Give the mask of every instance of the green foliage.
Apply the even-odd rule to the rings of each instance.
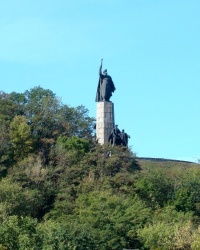
[[[54,93],[52,91],[43,89],[40,87],[36,87],[28,91],[27,90],[24,94],[26,99],[26,104],[25,115],[27,118],[31,127],[31,130],[36,139],[47,138],[51,138],[56,135],[60,129],[60,118],[58,113],[60,105],[60,101],[56,98]]]
[[[41,215],[40,215],[45,208],[45,206],[48,201],[49,194],[43,190],[35,189],[25,188],[21,186],[20,182],[15,182],[13,179],[9,178],[3,178],[0,182],[0,219],[6,218],[6,216],[11,215],[18,215],[22,216],[26,215],[30,215],[33,217],[41,217]]]
[[[55,221],[49,220],[48,220],[43,223],[38,224],[37,229],[37,233],[39,237],[40,247],[39,249],[48,250],[66,250],[87,249],[91,249],[93,248],[89,248],[83,243],[79,249],[75,244],[74,246],[74,241],[71,237],[70,233],[71,231],[69,226],[68,226],[64,223],[60,223]],[[85,243],[88,244],[88,243],[89,242]]]
[[[36,229],[37,221],[29,217],[24,217],[10,216],[0,224],[0,243],[6,248],[4,249],[15,250],[34,250],[38,249],[37,246],[37,238]]]
[[[186,211],[193,211],[197,214],[199,215],[200,213],[200,169],[197,167],[192,167],[194,168],[187,169],[184,171],[179,171],[176,175],[175,184],[174,182],[175,189],[174,200],[174,204],[177,210],[188,212]]]
[[[74,225],[74,227],[71,231],[73,238],[76,239],[77,227],[87,229],[87,233],[95,246],[94,249],[100,249],[104,250],[109,249],[121,249],[124,247],[130,248],[139,246],[140,244],[137,238],[137,229],[143,226],[148,219],[150,215],[150,209],[146,208],[144,204],[137,197],[129,198],[123,195],[118,195],[113,193],[109,191],[94,191],[88,194],[81,194],[76,200],[74,214],[69,217],[69,223]]]
[[[166,162],[150,162],[138,160],[130,149],[123,147],[113,147],[109,145],[98,145],[93,138],[94,119],[88,116],[88,110],[82,106],[74,108],[64,105],[51,90],[44,89],[39,86],[21,93],[0,93],[0,249],[5,250],[52,250],[93,250],[136,249],[187,249],[196,250],[200,249],[200,170],[198,165],[182,163]]]
[[[43,147],[47,150],[52,144],[54,144],[58,137],[62,135],[71,136],[77,136],[82,137],[91,138],[91,136],[94,119],[88,117],[88,110],[81,106],[76,108],[72,108],[62,104],[59,98],[56,97],[54,93],[50,90],[46,90],[40,87],[36,87],[24,93],[26,100],[26,105],[24,111],[27,118],[31,127],[31,130],[35,138],[38,142],[38,147]]]
[[[23,192],[26,196],[26,202],[24,207],[27,208],[28,214],[35,218],[35,217],[40,219],[46,212],[50,208],[54,198],[56,190],[53,180],[51,180],[52,176],[51,167],[47,167],[42,164],[42,161],[39,155],[35,155],[33,154],[23,160],[18,162],[12,169],[9,173],[10,178],[15,182],[21,184],[23,188]]]
[[[21,111],[20,106],[18,102],[15,102],[14,98],[13,98],[12,94],[8,94],[4,92],[0,92],[0,117],[4,119],[6,122],[8,126],[9,124],[9,122],[17,115],[21,115]]]
[[[93,177],[96,179],[102,180],[106,177],[112,177],[116,175],[118,173],[128,173],[126,172],[133,173],[138,167],[138,165],[134,155],[133,156],[132,152],[125,148],[117,147],[113,147],[109,145],[105,145],[103,146],[97,145],[94,150],[90,150],[92,151],[87,154],[86,154],[82,161],[82,163],[85,167],[89,167],[90,169],[90,173],[95,176]]]
[[[31,136],[31,133],[30,128],[27,124],[27,121],[25,117],[23,116],[15,116],[13,120],[10,124],[10,133],[11,143],[13,147],[14,151],[14,158],[17,160],[22,159],[25,157],[32,151],[33,147],[33,140]]]
[[[79,138],[74,136],[72,137],[60,136],[57,140],[57,142],[55,146],[51,151],[51,153],[50,157],[54,163],[54,164],[62,166],[69,166],[74,163],[79,162],[82,157],[89,151],[89,141],[83,138]]]
[[[57,141],[58,145],[63,145],[63,147],[67,150],[76,150],[79,154],[83,154],[89,151],[89,143],[86,139],[75,137],[70,137],[62,136],[60,137],[59,137]]]
[[[9,134],[9,129],[7,124],[6,123],[5,119],[1,118],[3,119],[0,119],[0,176],[4,176],[6,172],[8,166],[11,165],[13,156],[13,151],[11,145]]]
[[[3,149],[2,156],[2,160],[3,162],[10,158],[11,158],[10,145],[12,142],[15,153],[15,160],[21,159],[27,156],[31,149],[34,140],[34,151],[39,150],[43,156],[44,162],[48,164],[49,158],[49,154],[51,147],[56,143],[58,136],[65,136],[70,137],[75,136],[92,141],[93,136],[94,118],[90,118],[88,115],[88,111],[85,107],[81,106],[74,108],[62,104],[59,98],[50,90],[44,89],[39,86],[21,93],[12,92],[10,95],[0,91],[0,126],[2,126],[0,134],[0,139],[3,142],[0,147],[0,154]],[[10,135],[11,139],[5,134]],[[9,131],[9,126],[10,128],[10,134]]]
[[[0,153],[2,156],[5,150],[6,152],[6,150],[9,145],[9,141],[8,128],[4,119],[0,119],[0,126],[1,130],[0,135]]]
[[[0,182],[0,218],[4,218],[8,215],[18,214],[20,215],[24,213],[25,208],[24,204],[25,206],[26,199],[24,194],[23,193],[21,185],[18,183],[13,182],[12,179],[8,178],[3,178]]]
[[[171,250],[180,249],[191,249],[191,245],[194,241],[193,237],[196,230],[192,223],[191,224],[192,214],[190,213],[177,212],[173,207],[165,207],[167,208],[156,210],[152,219],[152,222],[147,224],[142,228],[138,230],[138,234],[144,243],[145,247],[152,250],[157,249]]]
[[[139,196],[146,201],[149,205],[150,206],[155,208],[164,206],[172,197],[174,189],[173,185],[170,178],[164,170],[154,169],[150,169],[150,170],[143,172],[139,177],[136,183],[136,186]]]

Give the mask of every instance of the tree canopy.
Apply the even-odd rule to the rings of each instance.
[[[144,167],[130,148],[121,146],[101,145],[97,144],[94,137],[94,125],[95,119],[88,116],[88,111],[84,106],[72,107],[62,103],[60,99],[50,90],[43,89],[39,86],[21,93],[9,93],[0,92],[0,250],[86,250],[84,249],[95,250],[147,249],[156,250],[160,249],[179,250],[187,249],[196,250],[200,249],[200,172],[199,165],[173,166],[160,167],[154,163]]]

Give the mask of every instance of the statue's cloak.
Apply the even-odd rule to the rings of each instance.
[[[101,101],[101,97],[100,90],[102,81],[100,77],[99,78],[97,89],[95,102],[100,102]]]
[[[102,101],[102,96],[106,96],[109,99],[112,95],[112,91],[113,93],[116,89],[113,82],[111,77],[110,76],[106,76],[109,77],[110,81],[109,87],[108,85],[106,89],[104,85],[102,85],[103,80],[102,77],[99,77],[98,84],[97,88],[96,97],[95,101],[98,102]],[[102,89],[103,86],[103,91]]]

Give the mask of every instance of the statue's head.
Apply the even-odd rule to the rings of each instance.
[[[122,129],[123,134],[124,133],[124,129]]]
[[[103,72],[104,75],[107,75],[107,70],[106,68]]]

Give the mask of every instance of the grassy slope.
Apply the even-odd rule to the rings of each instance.
[[[162,159],[158,160],[160,159],[153,160],[155,159],[149,160],[151,159],[139,159],[138,157],[138,162],[141,168],[141,169],[158,168],[173,169],[177,169],[182,168],[180,169],[195,167],[199,166],[200,168],[200,165],[196,163],[185,162],[183,161],[177,161],[165,160],[163,161]]]

